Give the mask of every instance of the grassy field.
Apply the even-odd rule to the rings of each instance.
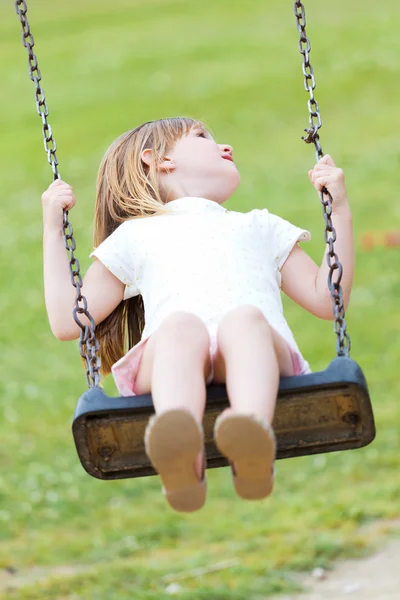
[[[398,110],[400,94],[400,9],[397,1],[356,3],[340,0],[332,4],[308,0],[308,19],[319,102],[324,124],[321,133],[323,146],[345,170],[355,226],[357,265],[352,301],[347,317],[354,357],[366,372],[378,426],[376,442],[362,450],[279,462],[276,491],[270,501],[252,505],[235,497],[228,468],[209,472],[209,496],[206,508],[192,516],[179,516],[166,507],[157,478],[110,483],[92,479],[81,469],[73,444],[70,423],[76,401],[86,386],[75,342],[63,345],[51,336],[43,302],[40,195],[51,181],[34,104],[34,88],[27,75],[27,59],[12,1],[0,3],[0,48],[2,63],[0,130],[1,231],[0,494],[0,581],[3,597],[36,600],[160,600],[170,597],[167,586],[183,572],[178,598],[197,600],[257,600],[295,588],[292,572],[330,564],[334,558],[365,553],[376,540],[359,526],[400,515],[399,367],[400,359],[400,248],[379,248],[366,253],[359,242],[363,232],[400,228],[400,144]],[[250,3],[206,0],[200,3],[166,0],[69,1],[31,2],[30,16],[63,178],[74,186],[79,203],[71,214],[83,268],[89,265],[96,171],[105,148],[118,134],[146,120],[183,114],[203,119],[211,126],[218,141],[233,144],[243,183],[228,205],[237,211],[263,206],[312,231],[309,253],[319,262],[324,248],[320,203],[306,176],[314,161],[314,151],[299,139],[308,121],[292,2],[254,0]],[[313,370],[324,369],[336,351],[332,323],[320,322],[285,300],[286,316]],[[48,579],[13,591],[11,570],[29,574],[33,568],[42,568]],[[201,575],[195,570],[228,560],[228,568]],[[106,382],[107,391],[114,393],[113,382]],[[72,567],[66,576],[62,567]]]

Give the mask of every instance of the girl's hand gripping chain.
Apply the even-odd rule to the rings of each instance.
[[[74,192],[71,186],[59,179],[56,179],[42,195],[42,199],[43,219],[45,228],[48,228],[61,230],[63,222],[63,210],[69,211],[74,207],[76,202]]]
[[[343,169],[337,168],[331,156],[325,155],[317,162],[314,168],[308,172],[310,180],[319,194],[324,186],[331,194],[333,201],[332,211],[335,212],[340,208],[347,205],[347,197]]]

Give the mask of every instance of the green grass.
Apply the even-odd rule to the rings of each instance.
[[[18,24],[11,2],[0,4],[0,49],[2,57],[2,109],[0,113],[1,248],[0,475],[0,566],[28,570],[34,566],[48,567],[54,577],[41,587],[33,583],[16,592],[5,592],[5,598],[81,600],[164,599],[167,575],[237,558],[233,568],[182,580],[181,599],[261,600],[272,593],[294,589],[293,571],[329,565],[334,558],[364,553],[375,538],[358,530],[362,524],[399,516],[400,454],[399,432],[400,292],[400,249],[379,249],[365,254],[358,242],[363,231],[393,229],[399,226],[400,146],[397,128],[400,91],[399,44],[400,10],[395,0],[379,4],[366,0],[361,11],[356,2],[336,1],[334,5],[308,0],[308,26],[317,81],[316,93],[324,123],[321,133],[323,148],[345,169],[355,228],[357,261],[352,301],[347,317],[354,358],[361,364],[368,380],[377,422],[377,441],[363,450],[279,462],[276,491],[268,503],[244,503],[235,497],[228,469],[209,471],[209,496],[206,508],[191,517],[175,514],[166,507],[156,478],[111,483],[93,480],[80,468],[69,429],[74,406],[86,383],[75,344],[60,344],[50,334],[43,302],[40,195],[52,180],[43,145]],[[219,141],[233,144],[243,182],[228,206],[239,211],[264,206],[313,232],[309,253],[319,262],[323,252],[322,221],[318,198],[308,182],[307,171],[314,163],[314,152],[299,139],[308,121],[292,2],[158,1],[58,2],[33,3],[29,13],[58,149],[61,176],[75,187],[78,203],[71,215],[83,269],[89,265],[96,170],[107,146],[117,135],[145,120],[182,114],[203,118],[212,128]],[[333,356],[335,344],[331,323],[320,322],[285,300],[286,315],[301,348],[314,370],[324,368]],[[57,565],[86,565],[94,570],[64,579],[57,576]],[[106,382],[107,391],[114,393],[113,381]]]

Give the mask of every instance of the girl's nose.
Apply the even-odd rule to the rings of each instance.
[[[232,146],[225,144],[224,145],[220,145],[220,147],[223,153],[229,153],[231,155],[233,154],[233,150]]]

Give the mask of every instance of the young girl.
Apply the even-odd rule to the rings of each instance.
[[[145,436],[146,452],[161,478],[168,502],[177,511],[195,511],[205,503],[206,491],[202,421],[208,382],[226,383],[230,406],[217,420],[214,433],[217,446],[231,463],[236,491],[243,498],[259,500],[272,492],[276,448],[272,424],[280,376],[310,373],[283,315],[280,290],[320,319],[332,319],[332,305],[327,283],[328,267],[325,257],[319,269],[297,243],[310,238],[309,233],[262,209],[243,213],[226,210],[223,206],[239,185],[240,178],[230,145],[216,143],[202,122],[183,117],[149,122],[120,136],[108,149],[98,172],[93,262],[85,277],[82,290],[97,326],[103,375],[111,371],[121,395],[152,394],[156,414],[150,419]],[[75,291],[70,282],[68,260],[61,234],[63,209],[71,210],[76,203],[72,187],[57,179],[42,196],[44,220],[44,273],[46,306],[52,331],[59,340],[77,339],[80,330],[72,318]],[[308,174],[318,193],[325,186],[333,197],[332,221],[337,232],[336,250],[343,264],[342,289],[347,307],[353,278],[353,226],[342,172],[328,155],[323,157]]]

